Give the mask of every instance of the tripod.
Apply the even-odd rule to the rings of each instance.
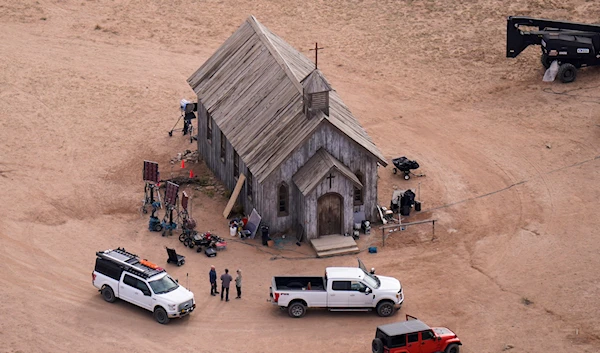
[[[145,195],[142,201],[142,205],[140,208],[140,214],[144,215],[148,213],[147,207],[149,206],[153,207],[153,215],[158,205],[158,208],[162,208],[160,193],[159,194],[158,187],[155,183],[146,182],[144,191]],[[155,202],[154,195],[156,189],[156,196],[159,201]]]
[[[183,136],[189,134],[190,139],[190,143],[192,143],[195,138],[194,133],[193,135],[194,128],[192,122],[190,121],[196,117],[193,113],[186,113],[182,112],[179,118],[171,130],[168,132],[169,136],[172,136],[174,131],[177,130],[177,131],[181,130],[183,132]],[[184,122],[184,125],[182,129],[176,129],[176,127],[182,118],[183,118]]]

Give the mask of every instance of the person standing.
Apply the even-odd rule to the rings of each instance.
[[[214,264],[213,266],[212,264],[209,274],[209,278],[211,286],[211,295],[214,296],[215,296],[220,293],[217,290],[217,275]]]
[[[230,283],[233,279],[231,275],[228,273],[228,269],[225,269],[225,273],[221,275],[220,280],[221,278],[222,284],[221,299],[222,301],[225,293],[226,302],[227,301],[229,301],[229,287]]]
[[[241,299],[241,295],[242,277],[241,270],[239,269],[235,272],[237,272],[237,275],[235,281],[237,293],[236,299]]]

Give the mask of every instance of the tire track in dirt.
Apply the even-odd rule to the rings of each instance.
[[[439,206],[425,210],[423,211],[432,211],[451,207],[457,205],[469,202],[475,200],[483,198],[506,191],[518,186],[519,186],[527,183],[535,179],[528,178],[530,179],[524,179],[518,182],[512,184],[500,189],[473,197],[468,198]],[[581,166],[588,163],[593,162],[600,159],[600,154],[591,158],[571,164],[558,168],[549,171],[544,173],[540,173],[539,177],[542,178],[543,175],[547,175]]]
[[[515,186],[524,185],[535,180],[540,179],[548,196],[551,210],[548,222],[543,222],[545,226],[541,234],[545,234],[548,228],[552,223],[556,216],[555,211],[555,204],[550,186],[547,179],[547,175],[577,167],[600,159],[600,155],[575,163],[558,168],[544,173],[540,170],[539,166],[532,162],[524,156],[520,156],[537,172],[531,177],[522,181],[513,183],[507,187],[472,198],[442,206],[437,208],[447,207],[500,193],[514,188]],[[566,327],[576,327],[580,328],[582,332],[582,336],[595,342],[600,342],[600,335],[593,332],[594,328],[571,319],[568,316],[559,314],[540,304],[536,304],[531,308],[544,313],[552,317],[552,320],[559,321]],[[472,254],[469,261],[470,268],[476,271],[485,277],[498,288],[501,292],[513,294],[517,299],[526,297],[524,294],[506,288],[497,280],[480,267],[474,264]],[[519,194],[519,219],[514,228],[520,228],[519,224],[522,220],[523,213],[522,200],[522,194],[518,187],[514,190]],[[493,163],[510,179],[512,179],[499,164],[492,160]],[[514,237],[515,232],[507,232]],[[571,337],[572,341],[577,338]]]

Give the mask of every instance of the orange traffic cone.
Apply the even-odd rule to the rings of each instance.
[[[194,178],[194,175],[193,170],[190,170],[189,174],[189,178]]]
[[[181,162],[181,167],[182,169],[185,168],[185,160],[182,159]]]

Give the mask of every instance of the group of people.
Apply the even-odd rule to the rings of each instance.
[[[212,265],[209,274],[209,278],[211,286],[211,295],[215,296],[220,293],[221,297],[221,301],[225,298],[226,301],[229,301],[229,290],[230,284],[233,280],[233,277],[229,274],[229,270],[226,268],[223,273],[220,277],[221,283],[221,292],[217,291],[217,273],[214,265]],[[240,269],[236,270],[237,275],[235,279],[235,282],[237,293],[236,299],[241,299],[242,274]]]

